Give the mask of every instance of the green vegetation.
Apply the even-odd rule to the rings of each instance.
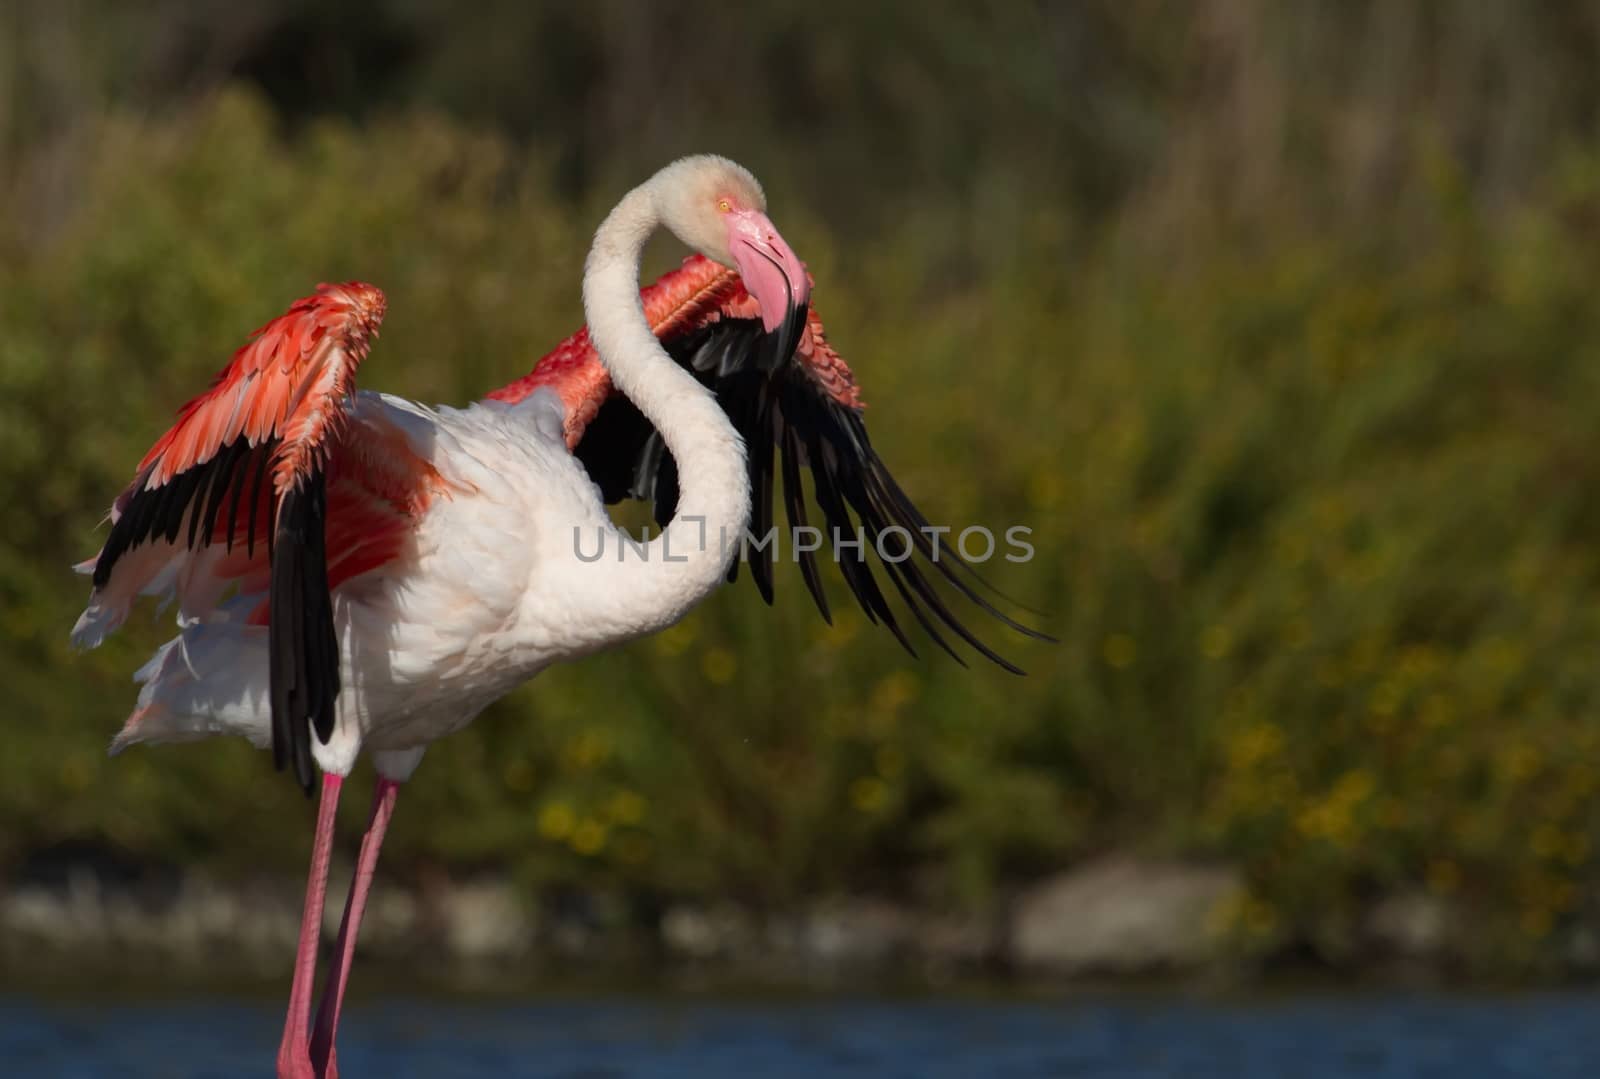
[[[370,107],[332,94],[315,108],[270,79],[138,109],[110,103],[143,75],[112,66],[69,128],[21,107],[0,130],[12,214],[0,246],[0,679],[8,699],[0,774],[0,870],[59,843],[106,843],[134,859],[299,871],[311,812],[295,787],[242,743],[103,753],[135,697],[127,678],[171,625],[145,611],[99,652],[73,655],[66,635],[88,589],[67,567],[96,549],[98,518],[169,416],[254,328],[319,280],[363,277],[387,290],[391,312],[361,385],[458,403],[516,376],[579,322],[578,275],[589,229],[626,182],[678,151],[714,145],[768,178],[777,221],[814,270],[829,335],[863,381],[874,440],[904,485],[936,520],[1033,527],[1031,564],[989,563],[997,586],[1045,611],[1055,648],[992,635],[1032,676],[907,656],[852,611],[823,626],[791,571],[771,612],[743,582],[659,638],[546,675],[431,752],[403,799],[384,860],[397,875],[506,866],[532,887],[565,883],[773,904],[840,890],[883,891],[946,907],[991,904],[1012,884],[1112,846],[1191,854],[1243,865],[1254,890],[1235,926],[1244,951],[1304,938],[1335,959],[1348,949],[1359,904],[1384,891],[1429,890],[1472,914],[1478,961],[1501,969],[1536,962],[1592,893],[1600,832],[1600,442],[1600,158],[1561,8],[1482,3],[1451,22],[1333,5],[1180,5],[1106,3],[984,25],[988,53],[964,50],[973,28],[910,26],[897,38],[840,5],[837,40],[782,5],[759,37],[816,96],[793,117],[752,67],[749,98],[672,85],[639,138],[608,154],[594,140],[628,130],[624,106],[661,66],[560,97],[561,70],[530,76],[529,101],[588,103],[583,134],[517,97],[517,55],[463,61],[461,29]],[[511,43],[548,33],[605,72],[651,50],[601,23],[509,18]],[[23,65],[9,75],[40,103],[61,90]],[[1106,44],[1079,57],[1051,26]],[[1394,48],[1352,69],[1373,40]]]

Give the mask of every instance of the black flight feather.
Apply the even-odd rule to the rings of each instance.
[[[901,603],[940,649],[962,659],[945,632],[952,633],[1002,670],[1023,673],[963,622],[934,583],[939,580],[984,613],[1026,636],[1048,641],[1053,639],[1002,612],[980,590],[994,591],[951,541],[929,535],[930,523],[900,487],[871,445],[860,412],[833,399],[794,356],[807,317],[801,307],[769,334],[756,319],[726,318],[664,344],[671,356],[711,390],[748,445],[752,506],[751,531],[762,547],[746,551],[751,576],[764,599],[772,603],[780,547],[766,544],[780,487],[790,534],[784,553],[810,523],[802,469],[810,471],[811,498],[822,515],[818,525],[847,585],[868,620],[883,624],[912,655],[916,653],[870,563],[877,559]],[[615,393],[602,406],[575,451],[608,503],[631,497],[652,503],[656,520],[663,526],[677,510],[677,467],[660,436],[630,401]],[[815,553],[792,548],[807,590],[824,619],[832,619]],[[728,580],[738,577],[738,558],[729,567]],[[876,548],[881,539],[891,558],[883,559]]]
[[[326,487],[324,474],[319,469],[284,493],[276,516],[269,596],[269,657],[274,763],[281,770],[292,761],[297,780],[309,793],[314,777],[310,738],[313,732],[325,744],[333,734],[336,699],[340,690],[340,656],[327,580],[325,541]]]
[[[119,559],[147,541],[177,544],[181,535],[189,549],[217,542],[218,523],[225,523],[227,549],[232,548],[241,499],[249,499],[246,544],[251,556],[262,502],[266,504],[270,564],[269,609],[269,671],[275,763],[281,770],[292,762],[297,780],[309,793],[314,776],[310,737],[313,733],[325,744],[332,736],[341,681],[339,651],[327,578],[325,532],[327,508],[325,475],[319,467],[283,495],[281,507],[270,486],[270,464],[280,440],[270,438],[253,448],[242,435],[206,460],[179,473],[155,489],[140,485],[119,514],[94,568],[94,586],[105,587]],[[649,434],[649,424],[639,424],[639,431]],[[221,521],[224,503],[228,504],[225,522]]]

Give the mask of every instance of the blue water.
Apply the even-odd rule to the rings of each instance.
[[[1365,1077],[1600,1078],[1600,995],[1571,993],[1498,997],[1401,996],[1304,997],[1232,1002],[1141,997],[1015,1002],[984,1000],[709,1001],[705,1000],[423,1001],[356,1002],[349,1006],[339,1038],[342,1077],[567,1077],[579,1079],[650,1077],[1021,1077],[1239,1079]],[[113,1005],[0,998],[0,1075],[45,1079],[114,1076],[124,1079],[269,1076],[281,1017],[267,1003],[195,1000]]]

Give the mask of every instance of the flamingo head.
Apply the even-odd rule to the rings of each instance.
[[[805,326],[811,285],[807,270],[766,214],[766,198],[759,183],[747,169],[716,154],[685,157],[662,170],[657,179],[662,220],[682,241],[713,260],[738,271],[746,287],[759,304],[765,329],[777,337],[777,356],[787,359]]]

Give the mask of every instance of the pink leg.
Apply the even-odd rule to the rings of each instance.
[[[396,781],[380,776],[377,781],[368,827],[361,844],[357,867],[345,908],[336,946],[337,959],[328,974],[319,1008],[311,1045],[311,1057],[318,1076],[330,1079],[338,1075],[334,1042],[343,997],[347,984],[360,926],[386,830],[394,809],[400,784]]]
[[[319,804],[317,822],[287,1017],[277,1061],[278,1079],[314,1079],[309,1055],[309,1031],[311,1000],[338,800],[342,781],[341,775],[324,774]]]

